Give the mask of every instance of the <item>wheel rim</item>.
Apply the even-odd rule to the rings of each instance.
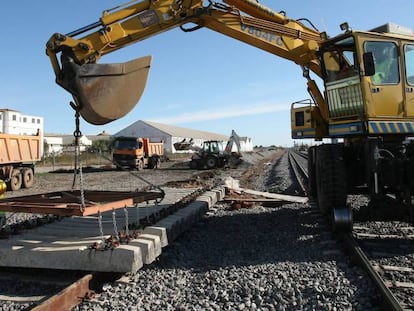
[[[207,160],[206,164],[208,168],[214,168],[216,165],[216,159],[214,158],[211,158],[207,159]]]
[[[344,208],[334,208],[332,212],[332,218],[333,216],[332,222],[334,231],[339,233],[340,232],[351,232],[353,228],[353,216],[351,208],[347,207],[342,207]]]

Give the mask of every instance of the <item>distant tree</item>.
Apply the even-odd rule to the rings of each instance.
[[[43,158],[45,158],[49,153],[49,145],[46,140],[43,140]]]
[[[101,152],[105,153],[110,151],[111,147],[111,141],[109,140],[97,140],[93,141],[91,146],[89,149],[89,151],[94,152]]]

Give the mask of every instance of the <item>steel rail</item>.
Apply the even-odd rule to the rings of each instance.
[[[294,173],[295,178],[299,185],[302,191],[306,193],[308,189],[307,188],[306,182],[308,179],[308,175],[307,168],[301,164],[303,163],[296,158],[295,152],[289,150],[288,153],[289,163]]]
[[[388,288],[383,281],[378,273],[376,272],[369,259],[365,254],[354,238],[351,233],[342,233],[340,237],[342,241],[344,241],[345,245],[352,254],[358,261],[361,266],[367,273],[372,280],[379,291],[384,300],[384,301],[387,306],[386,310],[393,311],[402,311],[404,310],[396,298],[393,294]]]
[[[71,310],[76,306],[85,298],[91,295],[93,292],[90,287],[90,285],[94,277],[91,273],[86,275],[70,285],[57,294],[52,296],[35,307],[30,310],[35,311],[43,311],[66,310]]]

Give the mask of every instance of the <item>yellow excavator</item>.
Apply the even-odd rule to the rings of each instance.
[[[293,103],[291,109],[292,138],[297,139],[331,139],[330,143],[320,144],[309,148],[309,196],[316,199],[321,210],[332,217],[336,230],[352,230],[352,212],[347,206],[347,194],[370,193],[373,211],[391,210],[392,215],[401,209],[413,217],[412,196],[414,188],[414,145],[410,139],[414,134],[414,36],[411,30],[395,24],[387,24],[368,31],[352,31],[346,22],[340,25],[342,32],[333,38],[320,31],[307,19],[292,20],[283,11],[277,12],[253,0],[224,0],[220,2],[193,0],[143,0],[133,1],[104,12],[99,21],[64,35],[55,32],[48,41],[46,48],[56,76],[56,82],[73,95],[76,108],[85,120],[93,124],[104,124],[120,118],[129,112],[136,104],[144,90],[151,62],[150,56],[119,64],[99,64],[99,59],[106,54],[179,26],[185,33],[205,27],[293,62],[301,67],[311,99]],[[311,75],[321,79],[322,91]]]

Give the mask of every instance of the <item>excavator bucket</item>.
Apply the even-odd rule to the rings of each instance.
[[[132,110],[139,100],[144,90],[148,76],[151,60],[151,56],[147,56],[123,63],[101,64],[90,64],[78,65],[72,62],[65,63],[64,78],[56,82],[72,94],[76,102],[80,107],[80,114],[87,122],[97,125],[102,125],[118,119],[122,117]]]

